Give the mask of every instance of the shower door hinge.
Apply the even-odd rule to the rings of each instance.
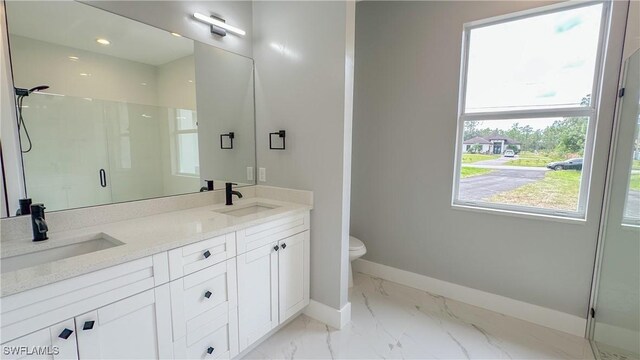
[[[620,97],[620,98],[624,96],[625,90],[625,88],[620,88],[618,93],[618,97]]]
[[[590,314],[591,318],[595,318],[595,310],[594,308],[590,308]]]

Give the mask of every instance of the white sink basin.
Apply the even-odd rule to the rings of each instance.
[[[231,216],[240,217],[256,214],[276,208],[280,206],[275,205],[260,203],[252,203],[254,204],[240,205],[236,206],[232,206],[227,209],[219,210],[213,210],[216,212]]]
[[[110,248],[125,244],[102,233],[93,236],[84,237],[75,242],[65,245],[38,250],[24,254],[3,258],[0,260],[1,272],[3,273],[38,265],[52,262]],[[52,240],[44,240],[43,246],[50,245],[46,242]]]

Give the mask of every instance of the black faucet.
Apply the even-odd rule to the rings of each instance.
[[[244,196],[238,191],[236,191],[232,190],[232,186],[238,184],[228,182],[225,184],[226,194],[226,205],[233,205],[232,198],[233,194],[238,196],[238,198],[242,198]]]
[[[205,181],[207,185],[206,187],[202,187],[200,188],[200,192],[209,191],[213,191],[214,189],[214,180],[205,180]]]
[[[39,203],[37,204],[32,204],[30,208],[31,212],[31,218],[33,234],[33,241],[41,241],[49,239],[47,235],[48,228],[47,224],[45,220],[45,208],[44,204]]]

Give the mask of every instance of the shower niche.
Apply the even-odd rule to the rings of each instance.
[[[77,2],[11,1],[5,4],[14,87],[19,91],[42,85],[49,87],[23,97],[17,113],[22,116],[18,131],[22,151],[15,151],[22,161],[27,198],[46,204],[48,210],[58,210],[196,192],[206,184],[204,180],[214,180],[214,189],[228,181],[244,185],[253,185],[255,177],[250,173],[255,167],[255,132],[253,86],[253,60],[200,42]],[[219,147],[220,134],[234,133],[234,149],[224,150]],[[17,204],[9,203],[9,211],[14,215]]]

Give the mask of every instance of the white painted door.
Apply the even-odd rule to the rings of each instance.
[[[279,257],[279,319],[281,323],[295,314],[309,304],[309,248],[310,244],[309,231],[306,231],[279,241],[280,250],[278,251]]]
[[[77,332],[79,359],[149,359],[172,358],[172,350],[169,283],[127,298],[75,318]]]
[[[278,325],[278,257],[279,245],[275,242],[237,256],[239,333],[240,353],[254,342],[266,334],[272,329]]]
[[[26,359],[33,360],[38,359],[69,360],[78,360],[75,328],[73,318],[44,329],[40,330],[6,343],[2,345],[2,359]]]

